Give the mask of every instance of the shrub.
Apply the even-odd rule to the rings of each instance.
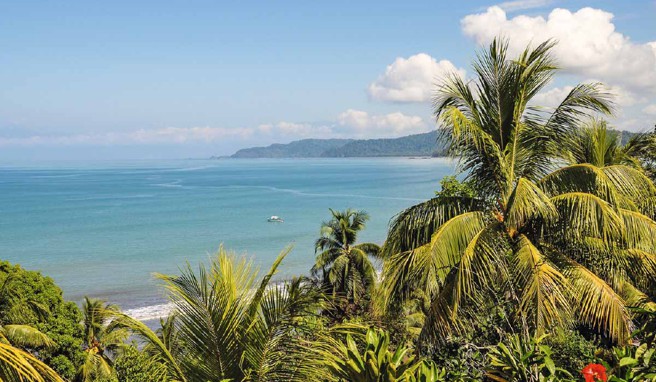
[[[73,379],[77,366],[83,361],[82,342],[81,314],[75,303],[64,301],[62,291],[51,278],[43,276],[38,272],[25,270],[18,265],[12,265],[4,260],[0,265],[0,320],[1,324],[25,324],[35,327],[53,340],[57,346],[47,349],[24,349],[30,351],[61,375],[64,379]]]

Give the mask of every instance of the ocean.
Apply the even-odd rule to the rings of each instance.
[[[441,178],[454,173],[454,164],[446,159],[364,158],[360,159],[249,159],[30,163],[26,164],[0,164],[0,258],[52,277],[63,290],[66,299],[78,302],[85,296],[100,298],[116,304],[141,319],[150,319],[160,314],[165,307],[162,287],[152,275],[156,273],[176,274],[187,261],[194,266],[209,259],[221,245],[239,255],[249,257],[265,271],[281,250],[291,243],[294,247],[283,263],[276,277],[280,279],[308,273],[314,261],[313,245],[318,235],[321,222],[330,219],[328,208],[339,209],[351,208],[366,210],[372,216],[358,241],[384,242],[390,218],[405,208],[432,197]],[[285,223],[268,223],[267,217],[278,214]]]

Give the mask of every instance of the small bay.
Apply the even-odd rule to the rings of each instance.
[[[79,301],[86,295],[106,299],[127,309],[156,309],[163,301],[153,273],[175,273],[188,261],[195,267],[199,261],[206,261],[222,244],[228,249],[251,258],[264,269],[269,266],[278,253],[289,244],[295,246],[283,263],[277,278],[307,274],[314,260],[313,244],[318,235],[321,222],[330,218],[328,208],[338,209],[353,208],[366,210],[372,216],[359,240],[383,243],[389,220],[403,209],[433,196],[441,178],[454,172],[454,163],[438,158],[360,158],[355,159],[244,159],[96,162],[16,163],[0,165],[0,258],[52,277],[63,289],[68,300]],[[278,214],[285,223],[268,223],[267,217]]]

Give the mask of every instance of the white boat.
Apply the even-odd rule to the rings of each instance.
[[[276,222],[283,223],[284,221],[283,219],[278,216],[277,216],[274,215],[269,218],[268,217],[268,222]]]

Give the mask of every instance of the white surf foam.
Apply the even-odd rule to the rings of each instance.
[[[170,314],[173,309],[173,304],[169,303],[161,304],[125,310],[124,313],[137,320],[142,321],[147,321],[162,318],[166,318]]]

